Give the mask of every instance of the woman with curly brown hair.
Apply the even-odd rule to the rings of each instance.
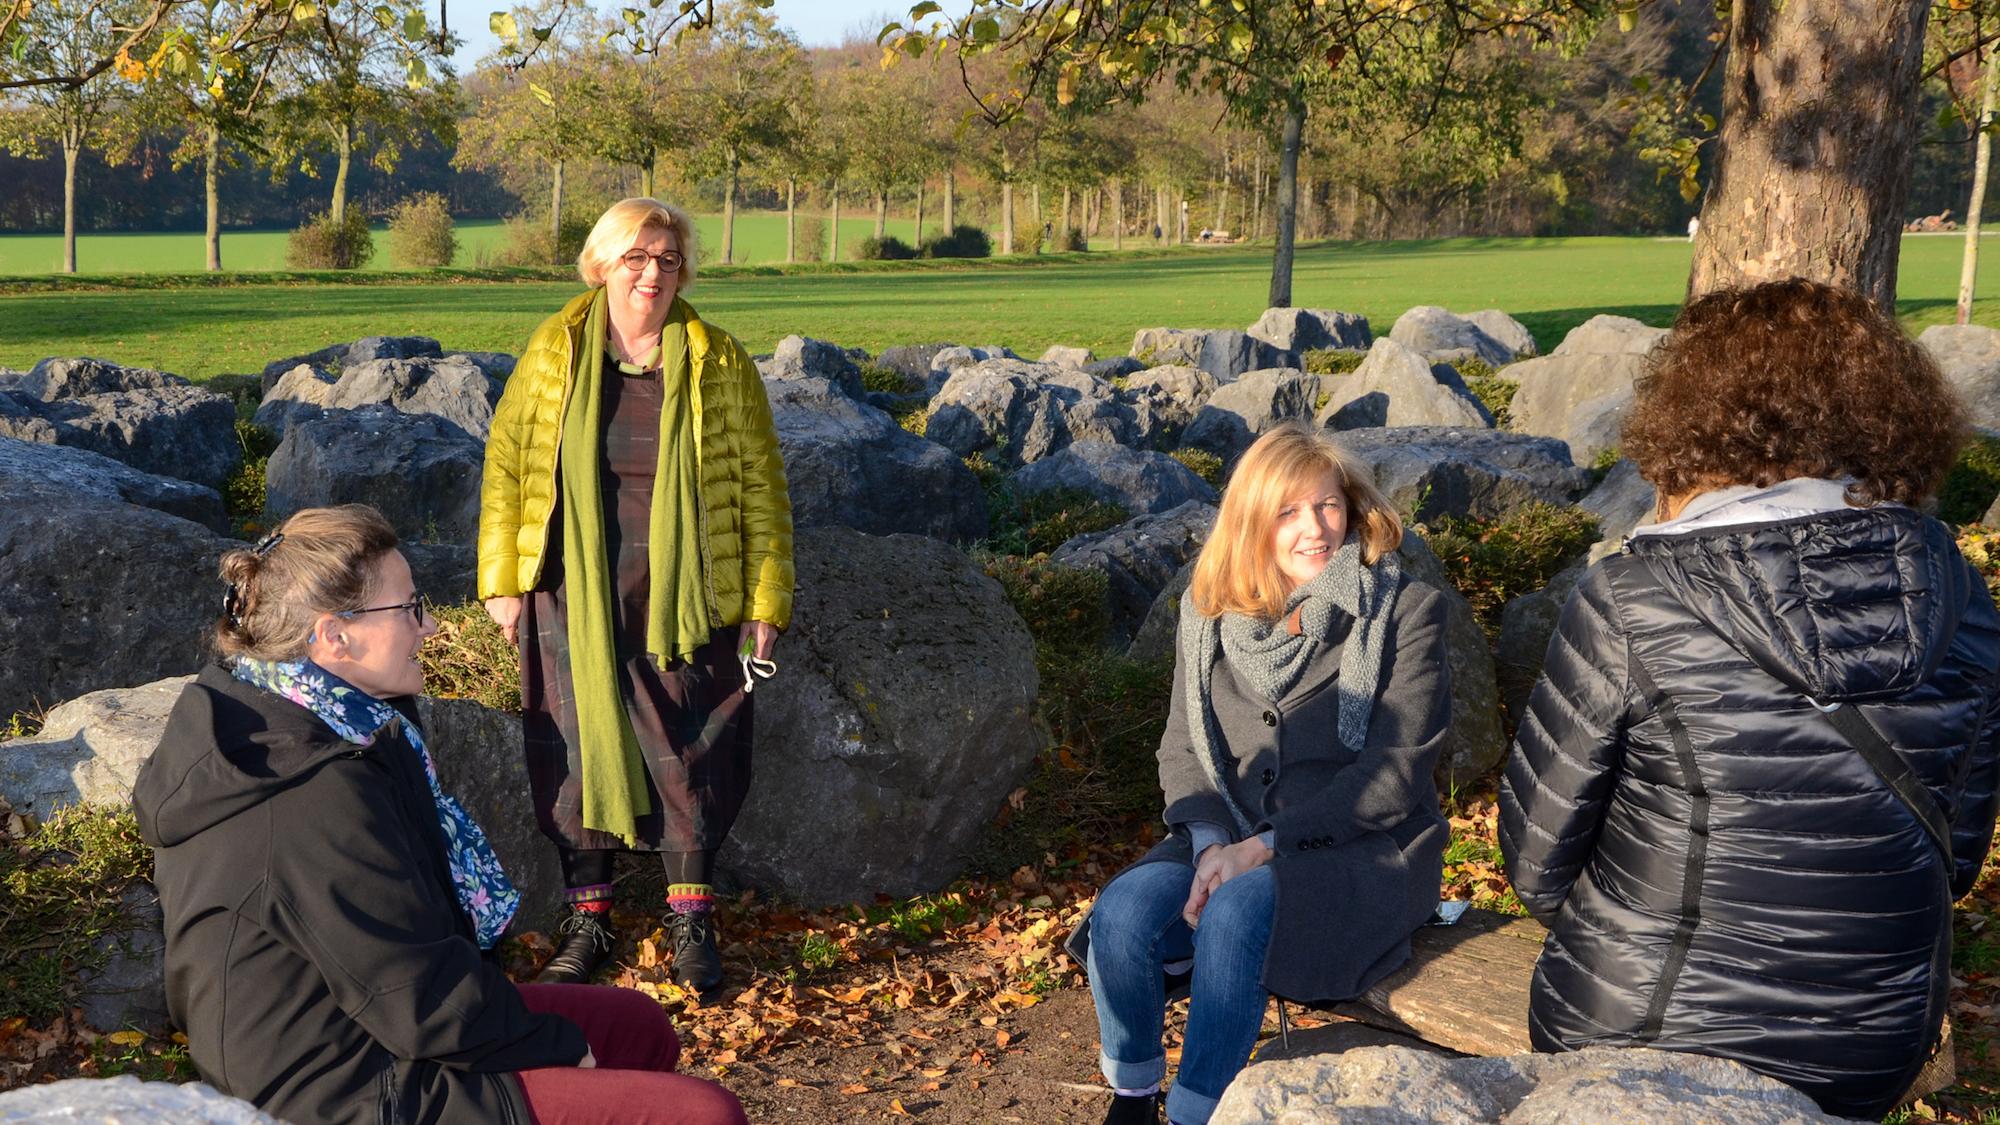
[[[1923,514],[1964,437],[1961,411],[1937,368],[1889,317],[1859,295],[1798,279],[1709,295],[1690,303],[1652,357],[1623,444],[1660,496],[1658,517],[1585,577],[1565,608],[1507,767],[1501,795],[1501,847],[1519,899],[1551,929],[1532,982],[1529,1031],[1538,1050],[1641,1045],[1732,1058],[1812,1094],[1829,1113],[1879,1118],[1908,1088],[1935,1045],[1947,995],[1952,901],[1972,888],[1991,838],[2000,760],[2000,615],[1943,523]]]

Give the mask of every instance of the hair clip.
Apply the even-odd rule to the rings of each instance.
[[[252,555],[261,559],[286,538],[282,532],[273,532],[260,540],[252,547]]]
[[[223,610],[225,617],[233,627],[241,628],[243,622],[239,611],[241,607],[241,598],[239,588],[236,583],[229,583],[226,588],[223,598]]]

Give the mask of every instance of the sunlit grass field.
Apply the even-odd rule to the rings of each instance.
[[[824,267],[710,269],[688,296],[705,318],[733,332],[755,351],[768,351],[784,334],[801,333],[875,351],[893,344],[943,341],[1006,344],[1031,357],[1053,342],[1089,346],[1102,355],[1125,353],[1136,330],[1148,326],[1245,327],[1267,306],[1270,249],[1265,245],[955,263],[917,263],[837,272]],[[24,368],[49,355],[91,355],[203,378],[219,373],[258,371],[270,360],[367,335],[417,334],[435,337],[450,349],[519,351],[532,327],[579,290],[574,281],[493,281],[441,275],[375,276],[370,284],[304,280],[211,287],[198,277],[169,288],[50,289],[42,279],[0,279],[0,367]],[[1497,306],[1519,317],[1548,350],[1574,325],[1601,311],[1667,324],[1683,297],[1691,247],[1685,241],[1643,238],[1465,239],[1384,243],[1321,243],[1300,248],[1292,303],[1365,313],[1380,333],[1413,304],[1439,304],[1460,312]],[[1951,320],[1962,242],[1955,238],[1915,237],[1904,240],[1898,311],[1912,330]],[[2000,296],[1980,301],[1975,319],[2000,326]],[[1990,265],[1988,291],[2000,291],[2000,260]],[[146,280],[111,277],[106,286]]]

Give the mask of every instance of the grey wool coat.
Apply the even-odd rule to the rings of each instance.
[[[1169,836],[1133,865],[1193,862],[1188,824],[1203,821],[1233,830],[1234,819],[1211,778],[1219,775],[1253,823],[1251,833],[1273,832],[1276,893],[1274,926],[1262,979],[1273,994],[1309,1003],[1350,999],[1409,959],[1409,938],[1435,911],[1449,829],[1439,807],[1433,777],[1447,726],[1450,696],[1443,600],[1433,587],[1405,577],[1392,612],[1377,698],[1365,744],[1358,752],[1339,741],[1337,679],[1346,628],[1316,653],[1296,686],[1276,703],[1263,698],[1221,658],[1212,675],[1212,703],[1219,740],[1214,775],[1195,755],[1184,698],[1185,659],[1177,662],[1170,714],[1158,754]],[[1071,940],[1071,954],[1081,962],[1088,948],[1088,918]]]

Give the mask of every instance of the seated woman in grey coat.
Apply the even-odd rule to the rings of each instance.
[[[1164,1073],[1165,972],[1191,970],[1191,1007],[1179,1072],[1164,1109],[1176,1125],[1201,1125],[1247,1058],[1262,1025],[1268,993],[1311,1002],[1351,998],[1408,959],[1410,934],[1435,910],[1447,833],[1432,779],[1450,707],[1442,603],[1437,591],[1405,578],[1396,559],[1403,528],[1367,472],[1323,433],[1288,424],[1259,438],[1238,464],[1182,605],[1171,712],[1158,754],[1169,836],[1105,888],[1070,948],[1087,966],[1100,1026],[1103,1074],[1116,1092],[1106,1123],[1156,1122]]]

